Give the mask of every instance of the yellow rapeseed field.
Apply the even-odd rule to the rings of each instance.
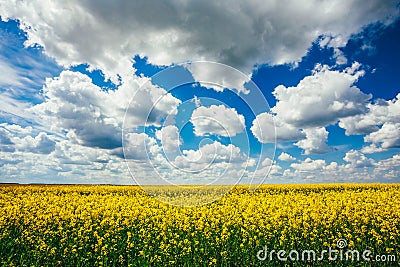
[[[140,187],[130,186],[41,185],[0,185],[0,260],[2,266],[235,266],[353,266],[370,266],[377,263],[377,255],[386,260],[385,265],[398,266],[400,262],[400,185],[367,184],[363,185],[341,184],[337,185],[263,185],[254,192],[249,192],[246,186],[237,186],[221,199],[206,205],[194,207],[182,207],[163,203],[149,196]],[[361,258],[356,262],[341,258],[301,259],[302,250],[315,250],[319,258],[321,250],[336,249],[335,256],[340,256],[338,239],[344,242],[343,250],[371,251],[369,263]],[[182,191],[175,201],[181,204],[192,201]],[[286,261],[279,259],[277,253],[280,249],[286,251]],[[288,253],[294,250],[300,251],[300,257],[296,260],[296,252],[288,259]],[[166,194],[168,188],[154,188],[161,195]]]

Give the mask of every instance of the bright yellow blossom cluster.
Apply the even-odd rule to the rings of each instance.
[[[400,258],[400,185],[367,184],[363,185],[342,184],[338,185],[264,185],[251,193],[246,186],[237,186],[221,199],[206,205],[194,207],[185,207],[169,205],[149,196],[140,187],[132,186],[39,185],[0,185],[0,260],[2,266],[175,266],[277,266],[279,262],[260,261],[257,257],[257,251],[266,247],[273,249],[313,249],[319,251],[328,247],[337,247],[337,239],[344,238],[351,249],[370,250],[375,254],[390,253]],[[181,191],[182,196],[174,200],[178,203],[197,202]],[[348,266],[343,263],[316,262],[311,266]],[[169,195],[168,188],[153,188],[161,198]],[[306,266],[310,262],[297,262],[293,266]],[[214,198],[211,189],[209,198]]]

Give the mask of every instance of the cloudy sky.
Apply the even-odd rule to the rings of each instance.
[[[400,5],[398,1],[385,0],[275,1],[77,1],[9,1],[0,2],[0,182],[39,183],[113,183],[117,184],[202,183],[254,183],[385,182],[400,182],[400,50]]]

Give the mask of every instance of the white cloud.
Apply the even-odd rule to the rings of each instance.
[[[266,182],[273,183],[304,182],[304,175],[308,176],[312,174],[318,175],[319,170],[311,171],[302,170],[301,172],[291,168],[285,169],[281,166],[274,160],[270,158],[266,157],[257,169],[253,171],[248,171],[247,175],[250,179],[248,183],[253,186],[257,186]],[[303,163],[300,160],[299,163]],[[246,183],[246,180],[242,181]]]
[[[279,120],[270,113],[262,113],[258,114],[254,120],[250,129],[255,137],[262,143],[274,143],[275,141],[280,142],[291,141],[295,141],[301,139],[305,136],[303,132],[297,128],[289,124],[283,122]]]
[[[6,170],[7,169],[3,167],[7,165],[12,166],[17,164],[23,162],[23,160],[16,156],[16,153],[8,153],[1,150],[0,151],[0,164],[1,170],[0,168],[0,173],[3,172],[4,174],[4,170]],[[4,178],[2,176],[2,180],[3,179],[7,177],[5,175]]]
[[[370,142],[371,144],[363,148],[364,153],[373,153],[383,151],[393,147],[400,147],[400,94],[398,94],[395,99],[387,101],[383,100],[379,100],[374,103],[367,104],[368,110],[366,113],[347,118],[341,119],[339,123],[339,126],[346,130],[346,135],[361,134],[367,134],[364,138],[364,142]]]
[[[247,168],[255,167],[257,164],[257,160],[253,158],[248,158],[247,161],[242,164],[241,167],[244,168],[249,167]]]
[[[121,132],[124,115],[130,99],[134,96],[133,101],[130,103],[125,126],[129,127],[148,124],[149,125],[156,125],[160,124],[161,119],[169,113],[177,113],[176,109],[180,101],[169,94],[163,89],[147,83],[143,86],[139,87],[139,81],[132,79],[122,85],[115,91],[103,91],[97,86],[92,83],[90,78],[83,74],[66,70],[61,73],[60,76],[52,79],[47,79],[44,89],[45,102],[39,104],[31,108],[33,112],[44,118],[43,124],[49,125],[49,130],[68,131],[70,135],[75,137],[78,143],[86,146],[110,149],[121,147]]]
[[[380,112],[383,116],[382,110],[380,105],[374,105],[370,103],[367,105],[368,111],[369,109],[368,113],[365,113],[341,119],[339,122],[340,127],[346,130],[345,133],[347,135],[361,134],[365,134],[370,133],[378,129],[378,125],[382,123],[383,118],[379,118],[381,115],[377,116]]]
[[[112,160],[112,156],[107,152],[107,150],[89,147],[87,147],[74,143],[69,140],[62,140],[56,143],[55,151],[51,154],[51,158],[57,163],[57,170],[64,172],[72,170],[72,165],[83,166],[88,166],[92,165],[105,164]]]
[[[364,141],[366,142],[370,142],[374,144],[380,144],[380,146],[383,150],[387,150],[387,149],[396,147],[400,147],[400,122],[398,123],[386,123],[382,125],[382,126],[379,130],[375,131],[364,137]]]
[[[272,113],[265,113],[259,114],[253,122],[251,129],[252,133],[260,142],[267,143],[271,143],[275,142],[275,133],[277,142],[294,141],[298,141],[295,145],[303,149],[306,154],[319,154],[328,152],[330,149],[327,145],[328,132],[324,127],[336,123],[339,119],[353,116],[364,113],[367,110],[366,105],[371,96],[361,92],[354,84],[364,72],[359,70],[361,65],[356,62],[351,66],[342,71],[332,70],[326,66],[318,65],[315,68],[312,75],[302,79],[297,86],[288,88],[282,85],[276,87],[273,93],[277,101],[276,105],[271,108]]]
[[[125,164],[120,158],[113,155],[111,150],[107,150],[82,146],[73,142],[71,139],[61,139],[47,133],[40,132],[35,128],[29,126],[24,127],[4,123],[0,125],[0,132],[7,134],[13,151],[0,150],[0,161],[2,181],[29,183],[35,182],[62,183],[130,183]]]
[[[206,183],[229,184],[234,184],[238,182],[245,173],[244,166],[247,160],[250,164],[253,162],[242,154],[239,148],[231,144],[225,145],[215,141],[214,142],[203,145],[196,150],[183,150],[181,155],[179,155],[172,161],[167,161],[163,159],[153,158],[154,171],[156,176],[159,177],[157,182],[162,184],[167,181],[180,184],[202,184]]]
[[[396,169],[398,170],[396,171],[400,171],[400,154],[395,154],[397,155],[394,155],[390,158],[381,160],[376,164],[377,170],[378,171],[390,171]],[[397,178],[400,177],[399,175]]]
[[[331,163],[327,164],[325,160],[319,159],[314,160],[310,158],[304,159],[306,160],[293,163],[289,166],[295,170],[287,169],[283,171],[283,175],[288,179],[296,179],[297,181],[316,180],[320,182],[342,182],[368,179],[367,171],[362,171],[356,172],[350,163],[346,166],[337,164],[337,162],[333,161]]]
[[[117,91],[110,92],[111,96],[114,92],[113,101],[114,99],[114,107],[110,106],[109,107],[112,111],[116,106],[120,110],[125,112],[125,109],[128,105],[121,105],[121,103],[126,103],[127,100],[132,100],[129,104],[129,108],[125,121],[124,127],[128,128],[133,126],[142,125],[150,126],[151,125],[160,126],[162,120],[168,117],[176,115],[178,112],[177,107],[181,104],[180,100],[174,97],[164,89],[151,83],[150,79],[136,90],[134,86],[123,84]],[[134,84],[139,81],[133,80]],[[115,114],[121,118],[120,114]]]
[[[344,54],[339,48],[340,47],[344,47],[348,41],[343,39],[341,35],[338,35],[334,37],[329,35],[324,34],[326,35],[323,35],[319,42],[319,45],[323,48],[324,48],[328,47],[333,48],[334,52],[333,58],[337,59],[336,60],[336,64],[338,65],[342,65],[347,63],[347,59]]]
[[[282,85],[276,87],[273,93],[277,100],[276,105],[271,109],[272,113],[265,113],[259,114],[253,122],[251,129],[254,135],[260,142],[267,143],[274,143],[276,134],[276,142],[294,141],[298,141],[295,145],[303,149],[306,154],[325,153],[331,150],[327,145],[328,132],[324,127],[335,123],[342,118],[351,118],[359,114],[363,114],[367,109],[366,105],[371,96],[363,93],[353,85],[364,72],[360,70],[360,63],[353,63],[353,65],[342,71],[332,70],[326,66],[318,65],[315,68],[312,75],[302,79],[297,86],[288,88]]]
[[[55,150],[55,145],[56,143],[53,136],[51,136],[44,132],[37,133],[36,129],[33,133],[33,129],[31,126],[23,127],[19,125],[14,124],[2,123],[0,126],[0,151],[9,152],[14,152],[16,151],[25,153],[26,152],[30,152],[36,154],[49,154]]]
[[[284,161],[294,161],[297,159],[295,158],[291,155],[287,153],[283,152],[278,156],[278,158],[279,160]]]
[[[335,47],[334,50],[334,57],[336,60],[336,64],[338,65],[342,65],[347,63],[348,61],[344,54],[339,48]]]
[[[37,136],[33,137],[29,135],[21,139],[15,140],[14,141],[18,150],[23,151],[35,153],[46,154],[48,154],[55,150],[55,141],[50,138],[46,133],[42,132],[40,132]]]
[[[313,160],[309,158],[308,158],[302,162],[298,163],[292,163],[290,166],[296,170],[298,172],[308,172],[312,171],[317,173],[319,173],[315,171],[322,171],[326,165],[326,164],[325,160],[317,159],[318,160]]]
[[[124,137],[124,155],[126,159],[131,160],[143,160],[147,161],[148,159],[152,160],[156,156],[159,154],[160,150],[155,139],[151,137],[144,133],[127,133]]]
[[[2,178],[2,182],[10,182],[31,183],[35,182],[46,183],[102,183],[125,184],[132,184],[133,182],[126,167],[126,164],[118,157],[111,155],[109,150],[87,147],[75,144],[68,140],[61,140],[55,144],[55,150],[49,154],[41,154],[34,151],[18,151],[11,153],[0,152],[0,174]]]
[[[181,155],[176,157],[174,161],[175,165],[182,169],[187,169],[191,171],[201,171],[209,167],[217,166],[218,167],[224,166],[227,167],[226,163],[232,166],[238,163],[242,163],[245,159],[241,152],[239,148],[231,144],[224,145],[217,141],[210,144],[206,144],[202,146],[197,150],[183,150]],[[240,167],[240,164],[236,166]]]
[[[283,176],[289,179],[295,179],[298,181],[304,181],[306,179],[314,179],[320,182],[361,182],[380,181],[397,180],[400,174],[400,155],[395,155],[391,158],[381,160],[376,163],[373,159],[367,158],[361,151],[351,150],[345,154],[343,160],[348,163],[340,164],[334,161],[327,164],[325,160],[319,159],[314,160],[310,158],[289,165],[295,170],[287,169],[283,170]]]
[[[1,125],[0,123],[0,127],[2,127],[6,129],[10,132],[17,134],[22,134],[26,135],[31,133],[33,129],[32,126],[23,127],[17,124],[13,124],[3,123]]]
[[[183,154],[187,159],[188,161],[193,162],[206,163],[211,162],[236,162],[243,157],[239,148],[231,144],[224,145],[217,141],[212,142],[214,143],[202,145],[199,150],[183,150]]]
[[[338,167],[339,167],[338,163],[333,161],[334,162],[332,162],[328,165],[325,167],[325,170],[329,172],[332,172],[337,171]]]
[[[378,100],[374,103],[368,103],[367,107],[369,112],[347,118],[340,119],[339,126],[346,130],[346,135],[363,134],[368,134],[378,130],[379,128],[378,126],[383,124],[387,122],[390,123],[398,123],[400,114],[400,94],[398,94],[395,99],[387,101],[385,100]]]
[[[162,147],[162,148],[167,154],[169,153],[173,153],[177,151],[182,143],[182,140],[179,133],[179,129],[175,126],[173,125],[169,125],[164,127],[159,130],[156,131],[156,138],[161,141]]]
[[[247,176],[252,177],[252,184],[261,183],[262,183],[265,178],[280,175],[280,171],[283,169],[278,165],[277,166],[276,161],[274,161],[267,157],[262,161],[261,166],[261,167],[252,172],[248,172]]]
[[[92,83],[90,78],[84,74],[68,71],[63,71],[58,78],[51,79],[47,79],[46,84],[43,90],[46,98],[44,102],[33,107],[32,111],[48,120],[48,125],[58,129],[73,132],[76,136],[79,143],[88,146],[103,148],[115,148],[121,146],[121,134],[118,128],[123,114],[121,113],[121,117],[114,117],[108,112],[110,105],[111,96]]]
[[[349,150],[351,151],[348,151],[343,159],[344,160],[350,163],[345,167],[351,167],[349,166],[356,168],[369,167],[373,166],[375,160],[367,158],[364,154],[359,151],[353,150]]]
[[[3,87],[12,85],[13,86],[22,86],[21,82],[20,77],[16,69],[9,65],[5,59],[4,61],[1,57],[0,60],[0,71],[2,74],[0,77],[0,86]]]
[[[266,167],[270,166],[276,163],[271,159],[267,157],[262,161],[261,166]]]
[[[196,82],[198,82],[204,87],[211,89],[213,89],[218,92],[222,92],[226,88],[232,90],[234,90],[238,93],[248,94],[250,91],[245,88],[245,84],[250,81],[250,77],[246,75],[227,65],[204,62],[197,62],[193,63],[189,63],[184,65],[191,73]]]
[[[240,133],[245,129],[245,120],[244,116],[238,113],[235,108],[229,108],[222,105],[211,105],[210,107],[206,107],[202,106],[194,110],[190,120],[194,127],[194,131],[195,135],[199,136],[203,136],[209,134],[213,134],[227,137],[231,137],[235,136]]]
[[[371,154],[384,151],[384,149],[380,147],[379,147],[375,144],[372,144],[362,147],[361,152],[365,154]]]
[[[3,128],[0,128],[0,151],[9,152],[14,152],[15,150],[15,145],[13,141],[12,140],[12,134],[7,130]]]
[[[305,139],[298,141],[295,145],[303,149],[306,155],[311,154],[322,154],[327,152],[331,150],[327,144],[326,144],[328,137],[328,131],[323,127],[319,127],[321,128],[312,128],[304,129],[303,132],[305,133],[306,137]]]
[[[0,6],[1,17],[21,19],[21,28],[27,32],[29,38],[26,45],[37,43],[45,48],[46,53],[65,66],[86,62],[95,68],[101,69],[116,81],[116,72],[125,78],[132,73],[130,67],[133,54],[147,55],[151,63],[168,64],[190,60],[206,59],[246,69],[248,73],[254,63],[280,64],[299,61],[306,53],[312,42],[320,35],[332,35],[331,45],[343,46],[353,33],[359,32],[364,25],[380,20],[386,23],[391,22],[398,13],[395,2],[391,1],[373,0],[366,4],[362,0],[321,2],[316,0],[305,3],[293,1],[289,4],[284,2],[267,2],[256,0],[243,2],[229,1],[220,4],[213,1],[162,2],[148,1],[144,3],[133,1],[120,1],[116,3],[93,1],[3,1]]]
[[[361,92],[358,88],[353,85],[359,77],[363,75],[363,71],[358,71],[359,63],[354,63],[352,67],[342,71],[331,70],[326,66],[317,66],[312,76],[306,76],[296,87],[286,87],[282,85],[276,87],[273,93],[277,100],[276,104],[271,110],[277,114],[277,119],[299,128],[316,127],[323,127],[335,123],[341,118],[352,116],[365,112],[365,108],[366,102],[372,97]]]
[[[201,100],[196,96],[194,96],[194,99],[193,97],[192,101],[195,105],[197,109],[199,107],[201,106]]]

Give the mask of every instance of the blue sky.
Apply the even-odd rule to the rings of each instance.
[[[238,183],[400,182],[400,53],[397,45],[400,41],[399,3],[395,1],[354,1],[345,2],[295,1],[290,5],[264,3],[261,8],[258,2],[216,4],[211,1],[179,3],[124,2],[112,4],[92,2],[9,2],[0,4],[0,72],[0,182],[39,183],[98,183],[135,184]]]

